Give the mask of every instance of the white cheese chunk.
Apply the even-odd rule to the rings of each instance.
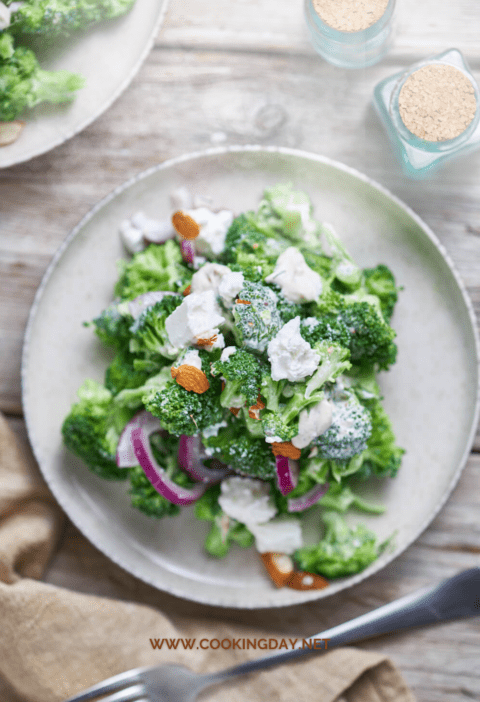
[[[212,290],[217,294],[221,283],[226,275],[231,273],[230,268],[224,265],[215,263],[206,263],[192,276],[191,285],[191,292],[193,293],[202,292],[208,290]]]
[[[332,423],[332,404],[326,399],[320,402],[309,409],[305,409],[300,412],[299,419],[299,430],[297,435],[292,438],[292,444],[297,448],[302,449],[309,445],[313,440],[328,430]]]
[[[244,285],[244,277],[243,273],[230,271],[223,276],[218,288],[218,293],[226,307],[232,307],[234,300]]]
[[[273,380],[280,380],[285,378],[292,382],[297,382],[312,374],[319,365],[320,357],[303,338],[300,333],[300,317],[295,317],[282,327],[275,337],[268,343],[268,357],[271,364],[271,376]]]
[[[226,210],[222,210],[218,212],[213,212],[209,209],[205,207],[198,208],[184,211],[200,226],[200,232],[198,236],[195,240],[195,246],[198,253],[210,256],[214,256],[218,255],[224,250],[226,234],[233,221],[233,212]]]
[[[246,477],[234,476],[221,481],[221,494],[218,499],[218,503],[224,512],[229,516],[248,526],[266,522],[276,515],[277,511],[270,493],[270,485],[263,481]]]
[[[0,31],[4,30],[8,28],[10,24],[11,14],[11,9],[2,2],[0,2]]]
[[[203,292],[189,294],[182,303],[165,321],[165,327],[171,344],[176,347],[181,348],[202,338],[210,338],[219,332],[218,326],[225,322],[225,318],[220,314],[220,310],[216,302],[214,290],[208,290]]]
[[[295,247],[288,247],[278,258],[273,273],[265,278],[266,282],[274,283],[280,287],[283,295],[287,300],[297,303],[316,300],[321,294],[323,286],[321,276],[309,267],[300,251]]]
[[[302,530],[298,519],[275,519],[266,523],[248,524],[247,526],[255,538],[256,546],[257,551],[261,553],[274,552],[290,555],[303,545]]]

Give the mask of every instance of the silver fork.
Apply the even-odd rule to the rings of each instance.
[[[472,616],[480,614],[480,568],[474,568],[459,573],[436,586],[424,588],[365,614],[308,638],[328,640],[328,650],[339,645],[348,644],[386,633],[392,633],[405,628]],[[86,702],[105,695],[100,702],[193,702],[201,690],[241,675],[268,668],[318,652],[304,646],[243,663],[216,673],[200,675],[180,665],[167,665],[133,669],[110,678],[67,700],[66,702]]]

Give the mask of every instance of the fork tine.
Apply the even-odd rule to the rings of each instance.
[[[145,692],[145,688],[144,685],[140,684],[119,691],[113,694],[106,697],[102,697],[101,702],[141,702],[142,699],[148,701],[144,696]]]
[[[76,695],[69,698],[64,702],[86,702],[95,698],[96,697],[120,690],[121,688],[134,683],[141,683],[141,668],[137,668],[111,677],[95,685]]]

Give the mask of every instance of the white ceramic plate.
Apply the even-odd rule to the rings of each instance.
[[[0,148],[0,168],[23,162],[46,152],[61,144],[81,131],[101,115],[115,101],[131,82],[151,49],[166,10],[168,0],[137,0],[130,12],[120,18],[94,26],[90,30],[60,41],[52,48],[42,47],[36,52],[42,68],[49,70],[66,70],[83,75],[87,81],[71,103],[60,105],[41,104],[25,116],[26,125],[17,141],[8,146]]]
[[[148,583],[179,596],[204,603],[243,608],[283,606],[326,597],[363,580],[387,564],[416,539],[441,508],[457,480],[470,450],[478,415],[478,346],[472,309],[464,289],[443,248],[425,224],[399,200],[361,174],[326,158],[284,148],[241,147],[211,150],[168,161],[132,179],[98,204],[70,235],[50,266],[35,299],[26,334],[23,364],[23,401],[30,439],[39,464],[54,495],[78,528],[111,559]],[[399,443],[408,450],[396,479],[375,480],[363,487],[365,495],[387,504],[386,514],[369,518],[360,513],[353,520],[368,522],[382,540],[396,530],[396,547],[359,575],[334,581],[325,591],[298,592],[287,588],[277,590],[270,582],[254,550],[234,547],[223,561],[207,557],[201,548],[209,525],[194,520],[191,507],[176,519],[152,520],[130,507],[126,486],[97,478],[62,447],[60,428],[82,381],[88,376],[102,381],[108,355],[83,320],[91,320],[111,301],[113,285],[117,277],[116,260],[124,255],[118,236],[118,222],[142,208],[150,217],[166,217],[170,212],[169,193],[183,184],[199,195],[212,196],[214,206],[232,208],[236,213],[255,207],[265,187],[288,180],[311,195],[317,218],[334,224],[357,261],[364,267],[383,262],[391,267],[403,289],[392,323],[398,332],[398,364],[381,378],[386,408],[391,415]]]

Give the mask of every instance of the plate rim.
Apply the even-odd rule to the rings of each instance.
[[[253,144],[244,145],[217,146],[176,156],[154,165],[130,177],[97,202],[80,220],[61,243],[45,271],[29,312],[24,335],[21,363],[21,393],[24,419],[30,444],[41,473],[54,497],[67,516],[86,538],[114,563],[156,589],[184,599],[212,606],[249,610],[286,607],[326,598],[355,585],[380,571],[402,554],[415,542],[436,517],[452,493],[468,460],[475,437],[480,415],[480,337],[473,305],[465,285],[449,253],[433,231],[412,208],[381,184],[354,168],[328,157],[295,148],[271,145],[267,146]],[[54,271],[67,248],[90,220],[124,191],[155,173],[189,161],[216,156],[242,152],[247,153],[257,152],[278,154],[302,158],[335,168],[359,179],[387,197],[408,214],[427,236],[446,262],[458,287],[467,312],[474,344],[477,380],[474,411],[468,437],[460,461],[441,499],[399,551],[380,558],[363,571],[347,578],[338,580],[325,590],[300,592],[292,591],[291,600],[280,603],[269,600],[260,604],[251,603],[247,600],[240,605],[227,599],[198,596],[196,592],[188,597],[182,589],[170,584],[160,586],[151,578],[128,565],[108,548],[98,545],[93,534],[70,515],[62,497],[58,496],[50,476],[45,475],[39,459],[29,418],[28,407],[27,376],[30,340],[35,319],[45,290]]]
[[[148,41],[130,70],[117,87],[116,91],[91,115],[86,118],[66,134],[62,132],[59,137],[47,146],[35,147],[25,154],[20,157],[12,157],[4,162],[0,162],[0,169],[9,168],[13,166],[28,162],[34,158],[48,153],[59,146],[65,143],[84,130],[99,118],[103,113],[107,111],[128,87],[139,71],[152,49],[168,8],[170,0],[156,0],[161,3],[158,15],[154,24]],[[28,128],[28,120],[25,127]]]

